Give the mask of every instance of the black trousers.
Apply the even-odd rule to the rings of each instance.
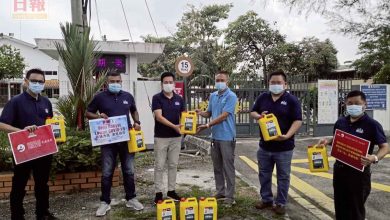
[[[370,193],[371,189],[371,174],[370,167],[365,167],[364,172],[361,172],[344,164],[340,162],[336,161],[334,165],[333,183],[334,191],[334,199],[336,219],[339,220],[365,220],[365,203]]]
[[[14,165],[14,175],[12,181],[12,189],[10,195],[11,219],[16,220],[23,219],[25,212],[23,206],[23,200],[26,193],[25,189],[32,170],[32,172],[35,184],[34,188],[36,201],[36,212],[37,217],[42,216],[48,212],[49,206],[49,190],[48,183],[51,166],[52,159],[52,155],[48,156],[17,165]]]

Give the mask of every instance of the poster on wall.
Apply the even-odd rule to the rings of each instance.
[[[318,80],[318,124],[333,124],[337,121],[338,117],[338,81],[336,80]]]
[[[360,86],[360,90],[365,93],[367,102],[367,110],[386,110],[387,104],[387,85],[375,84],[373,85],[362,85]]]

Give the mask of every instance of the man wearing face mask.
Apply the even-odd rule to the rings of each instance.
[[[45,78],[44,72],[39,69],[31,69],[26,73],[25,82],[27,86],[27,90],[21,94],[14,97],[5,105],[0,118],[0,130],[4,131],[8,133],[19,131],[24,129],[32,132],[36,130],[38,126],[45,125],[46,118],[53,117],[52,104],[47,98],[40,95],[44,88]],[[26,193],[25,188],[31,172],[32,171],[35,184],[34,188],[36,200],[36,209],[35,213],[38,220],[45,219],[56,219],[49,211],[49,188],[47,183],[49,179],[49,175],[51,167],[52,155],[50,155],[17,165],[14,164],[14,175],[12,179],[12,189],[10,195],[11,220],[23,220],[25,212],[23,206],[24,197]]]
[[[334,199],[336,219],[339,220],[365,220],[365,209],[364,205],[371,191],[371,173],[370,166],[377,163],[389,153],[389,146],[386,142],[386,138],[382,126],[375,120],[371,118],[364,112],[366,107],[366,97],[364,93],[360,91],[351,91],[347,96],[346,101],[348,116],[340,118],[334,125],[334,131],[338,129],[364,139],[370,141],[370,145],[367,157],[361,157],[361,162],[365,167],[364,171],[362,172],[348,166],[337,160],[334,165],[333,177]],[[318,144],[331,144],[332,140],[321,139]],[[374,153],[374,146],[379,145],[379,149],[375,155]]]
[[[116,159],[119,153],[119,155],[123,177],[123,184],[125,191],[126,207],[136,210],[141,210],[145,208],[136,198],[135,190],[134,167],[134,153],[129,153],[127,142],[121,142],[117,143],[111,144],[101,146],[102,167],[101,188],[102,194],[100,200],[101,202],[95,216],[104,216],[111,208],[110,204],[111,200],[110,198],[113,174],[116,166]],[[120,73],[108,73],[107,78],[108,90],[96,94],[87,109],[86,116],[90,119],[95,119],[102,118],[106,119],[109,117],[126,115],[129,127],[129,129],[133,127],[136,131],[141,129],[140,124],[139,117],[133,96],[129,93],[121,89],[121,84],[122,82]],[[134,123],[131,126],[129,114],[130,112]]]
[[[260,192],[261,200],[254,206],[258,209],[272,208],[276,214],[284,215],[286,211],[285,207],[287,203],[288,192],[290,181],[290,169],[293,152],[295,146],[294,139],[294,134],[298,131],[302,124],[302,116],[301,105],[297,98],[291,94],[285,91],[287,87],[286,74],[281,70],[270,73],[269,78],[269,91],[260,95],[256,100],[252,109],[251,116],[258,121],[264,114],[272,113],[277,117],[282,134],[277,139],[265,142],[260,132],[261,137],[257,154],[259,169]],[[277,172],[277,195],[274,202],[272,191],[272,175],[275,164]]]
[[[211,118],[210,122],[205,125],[200,125],[198,128],[198,132],[204,129],[210,128],[212,136],[211,156],[213,163],[214,172],[217,194],[214,196],[219,200],[224,200],[224,205],[229,207],[235,204],[234,196],[235,190],[235,174],[234,157],[236,132],[235,125],[235,108],[237,101],[237,97],[235,93],[229,89],[227,85],[229,78],[227,71],[219,71],[215,77],[215,86],[217,90],[210,95],[208,108],[207,111],[203,111],[197,110],[197,113],[201,116],[207,118]]]
[[[152,108],[155,118],[155,126],[154,133],[155,131],[154,147],[155,167],[154,172],[155,196],[154,203],[157,204],[159,200],[163,200],[163,192],[164,188],[163,181],[163,174],[166,161],[168,164],[168,187],[167,196],[178,202],[181,198],[175,191],[176,183],[177,168],[181,145],[180,122],[181,113],[186,110],[185,109],[184,101],[180,95],[174,93],[175,85],[175,77],[173,73],[169,72],[163,72],[160,77],[162,90],[161,92],[154,95],[152,101]]]

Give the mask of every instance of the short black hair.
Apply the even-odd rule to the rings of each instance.
[[[117,76],[121,76],[121,74],[117,72],[113,71],[111,71],[107,73],[106,76],[107,77],[111,76],[116,77]]]
[[[285,82],[286,81],[287,83],[287,77],[284,71],[282,70],[277,70],[275,71],[270,73],[268,77],[268,80],[270,80],[272,76],[282,76]]]
[[[347,94],[346,100],[347,99],[353,97],[360,96],[363,101],[366,101],[366,96],[364,92],[358,90],[354,90],[350,92]]]
[[[218,70],[216,75],[221,74],[225,74],[223,75],[229,76],[229,72],[224,70]]]
[[[26,74],[26,77],[25,77],[28,81],[31,74],[38,74],[43,75],[43,76],[45,80],[45,75],[44,71],[40,70],[42,69],[37,68],[33,68],[33,69],[28,70]]]
[[[161,73],[160,79],[162,83],[164,81],[162,80],[166,77],[173,77],[173,80],[175,80],[175,75],[171,72],[166,71],[166,72]]]

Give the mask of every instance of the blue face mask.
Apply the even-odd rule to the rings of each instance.
[[[363,114],[363,106],[359,105],[347,105],[347,110],[348,114],[352,117],[357,117]]]
[[[284,86],[282,85],[270,85],[269,87],[269,91],[274,94],[277,95],[283,92],[284,90]]]
[[[119,93],[121,90],[121,84],[117,83],[112,83],[108,84],[108,90],[113,93]]]
[[[37,95],[43,91],[44,89],[44,84],[41,84],[37,82],[29,82],[29,87],[28,87],[31,92]]]
[[[219,91],[221,91],[227,88],[227,86],[225,82],[216,82],[215,84],[215,88]]]

